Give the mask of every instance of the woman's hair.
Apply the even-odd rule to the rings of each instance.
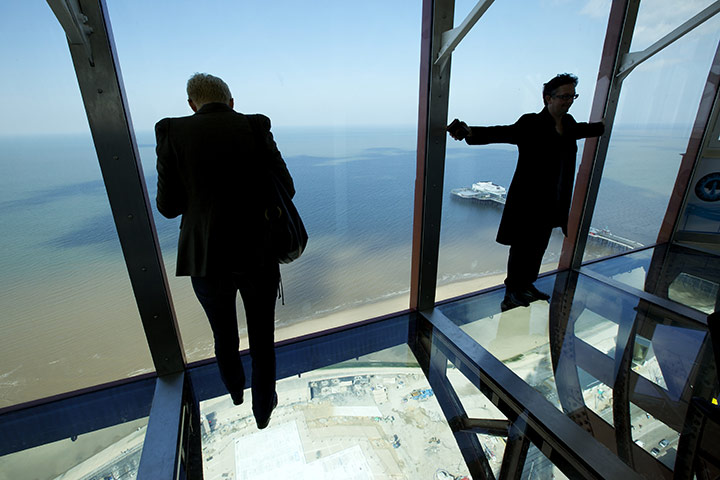
[[[545,96],[552,95],[554,91],[562,85],[571,84],[576,87],[578,83],[578,79],[575,75],[568,73],[562,73],[564,74],[559,74],[546,83],[544,84],[543,93],[543,100],[546,105]]]
[[[187,90],[188,98],[193,101],[196,105],[202,105],[208,103],[219,102],[229,104],[232,97],[229,88],[225,82],[221,79],[212,75],[203,73],[196,73],[187,81]]]

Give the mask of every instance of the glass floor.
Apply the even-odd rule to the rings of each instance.
[[[474,478],[670,478],[691,478],[699,471],[719,475],[718,380],[706,313],[717,304],[718,257],[680,247],[641,250],[584,266],[579,272],[563,272],[543,277],[535,284],[552,298],[504,312],[499,308],[505,291],[501,287],[439,305],[433,310],[366,322],[346,329],[278,344],[278,405],[267,430],[257,430],[251,411],[250,391],[242,406],[234,406],[223,389],[215,363],[192,365],[188,384],[199,405],[198,433],[205,479],[304,478],[460,480]],[[0,479],[136,479],[156,379],[150,378],[0,415]],[[697,459],[703,459],[704,470],[697,470]]]
[[[0,415],[0,480],[131,480],[136,478],[143,449],[153,395],[155,379],[144,379],[124,385],[111,387]]]
[[[705,314],[710,314],[720,308],[720,257],[701,251],[677,245],[663,245],[653,248],[639,251],[583,266],[582,271],[593,272],[641,291],[687,306]]]
[[[256,428],[249,400],[235,408],[228,395],[202,402],[200,406],[203,430],[203,464],[206,478],[234,478],[240,480],[262,478],[327,479],[424,478],[467,479],[469,472],[448,424],[422,370],[407,345],[401,345],[282,380],[277,385],[279,403],[273,414],[270,426],[263,431]],[[244,395],[250,399],[249,389]]]
[[[582,267],[594,276],[565,273],[544,277],[537,282],[538,288],[552,294],[551,300],[533,302],[529,307],[501,312],[500,305],[505,291],[500,290],[450,303],[438,308],[444,316],[484,350],[496,358],[519,379],[539,393],[549,404],[574,420],[637,471],[649,478],[672,478],[681,433],[688,430],[688,408],[693,396],[717,405],[718,383],[712,348],[704,313],[713,310],[718,298],[719,266],[717,257],[683,248],[645,250]],[[690,307],[699,314],[688,318],[684,307]],[[638,296],[637,291],[652,294]],[[600,281],[607,276],[612,282]]]

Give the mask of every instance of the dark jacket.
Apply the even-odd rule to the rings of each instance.
[[[266,262],[264,217],[265,199],[271,187],[269,172],[274,171],[291,195],[295,192],[292,179],[270,132],[270,119],[262,115],[244,115],[219,102],[205,105],[193,115],[179,118],[166,118],[156,123],[158,185],[156,201],[159,212],[166,217],[173,218],[182,215],[178,245],[176,276],[201,276],[226,271],[240,271]]]
[[[563,136],[556,132],[554,119],[545,107],[541,112],[522,115],[514,125],[486,127],[471,127],[471,135],[465,139],[469,145],[481,145],[495,143],[507,143],[518,145],[518,163],[508,193],[496,241],[508,246],[521,241],[532,235],[534,229],[560,226],[566,236],[568,218],[574,179],[577,148],[576,139],[599,136],[604,133],[604,125],[600,123],[577,123],[569,113],[562,116]]]

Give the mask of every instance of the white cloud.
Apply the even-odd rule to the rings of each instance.
[[[711,4],[713,0],[684,0],[680,2],[676,0],[642,0],[633,39],[633,50],[641,49],[646,47],[658,40],[700,12]]]
[[[595,18],[601,18],[606,19],[609,15],[611,0],[589,0],[580,12],[580,14],[589,16]]]

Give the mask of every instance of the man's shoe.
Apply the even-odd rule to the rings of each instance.
[[[550,295],[547,294],[539,290],[531,283],[523,293],[533,299],[529,301],[542,300],[546,301],[550,299]]]
[[[520,306],[525,307],[529,307],[529,302],[522,293],[514,291],[506,291],[506,294],[501,304],[501,311],[506,311]]]
[[[271,408],[266,417],[258,418],[256,415],[256,422],[258,429],[263,429],[267,427],[271,418],[271,414],[278,404],[278,400],[277,393],[275,393],[273,399],[273,403]]]
[[[234,405],[240,405],[243,403],[244,399],[244,393],[245,392],[242,391],[238,392],[230,392],[231,397]]]

